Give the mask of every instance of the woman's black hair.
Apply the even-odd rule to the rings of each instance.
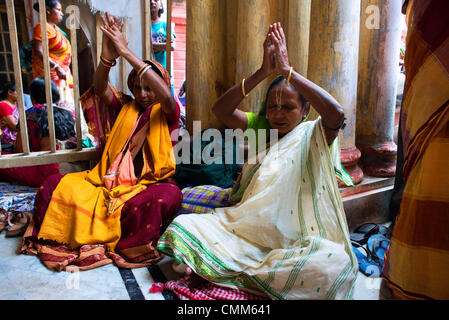
[[[268,97],[272,89],[278,85],[282,83],[286,83],[287,81],[283,76],[279,76],[272,82],[267,90],[266,96],[264,101],[263,106],[259,114],[261,116],[266,116],[266,106],[268,99]],[[288,85],[293,88],[298,94],[300,100],[302,104],[302,108],[305,109],[307,104],[307,100],[292,84]]]
[[[160,18],[164,12],[163,4],[161,0],[160,4],[161,2],[161,7],[158,11],[158,17]]]
[[[8,97],[9,91],[13,91],[12,92],[16,91],[16,87],[14,83],[7,82],[2,85],[0,93],[0,100],[4,100]]]
[[[39,104],[46,104],[45,80],[44,78],[43,78],[36,78],[31,82],[30,87],[30,94],[33,99]],[[57,104],[60,100],[60,96],[59,91],[56,85],[53,81],[51,81],[51,85],[52,99],[53,103]]]
[[[50,9],[52,9],[56,7],[56,5],[60,2],[57,0],[46,0],[45,2],[45,6]],[[33,5],[33,9],[39,12],[39,4],[38,2]]]
[[[75,122],[73,118],[73,113],[65,109],[54,106],[53,109],[54,120],[55,132],[56,139],[63,141],[75,136],[76,135],[75,128]],[[37,129],[40,133],[41,137],[45,137],[49,136],[48,114],[46,110],[45,110],[40,113]]]

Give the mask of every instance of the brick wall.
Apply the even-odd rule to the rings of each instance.
[[[176,41],[176,48],[172,56],[173,61],[174,79],[174,89],[176,94],[177,94],[185,79],[185,75],[186,47],[186,9],[185,0],[183,1],[173,1],[172,10],[172,21],[175,25]]]

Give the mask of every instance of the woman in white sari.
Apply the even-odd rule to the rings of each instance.
[[[220,286],[234,288],[274,299],[351,299],[358,266],[352,250],[346,219],[336,180],[334,162],[339,159],[338,133],[344,123],[344,114],[338,102],[324,90],[295,72],[289,63],[285,36],[281,26],[277,23],[271,26],[264,45],[264,61],[262,67],[246,81],[233,87],[218,100],[214,107],[216,116],[230,128],[249,129],[247,115],[236,108],[249,91],[274,72],[280,73],[285,79],[269,89],[266,107],[266,117],[271,128],[279,130],[280,141],[270,146],[265,156],[255,165],[246,164],[239,180],[233,189],[233,199],[236,204],[230,207],[217,208],[208,214],[196,215],[183,215],[176,218],[159,240],[158,250],[185,264],[197,275]],[[317,120],[304,122],[309,110],[301,96],[311,103],[321,116]]]

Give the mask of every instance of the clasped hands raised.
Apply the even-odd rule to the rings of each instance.
[[[105,17],[101,16],[103,26],[99,26],[103,33],[102,56],[110,60],[116,60],[120,56],[124,56],[129,53],[128,42],[125,38],[122,33],[123,27],[125,22],[120,20],[116,17],[111,17],[107,12]]]
[[[270,26],[265,40],[263,46],[264,53],[262,66],[261,69],[265,74],[267,76],[271,75],[272,73],[276,71],[281,74],[285,77],[287,77],[290,71],[290,67],[288,55],[287,44],[286,38],[282,27],[279,22]]]

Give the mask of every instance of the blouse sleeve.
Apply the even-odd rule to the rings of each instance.
[[[0,118],[13,115],[13,111],[11,107],[11,106],[6,103],[2,102],[0,102]]]

